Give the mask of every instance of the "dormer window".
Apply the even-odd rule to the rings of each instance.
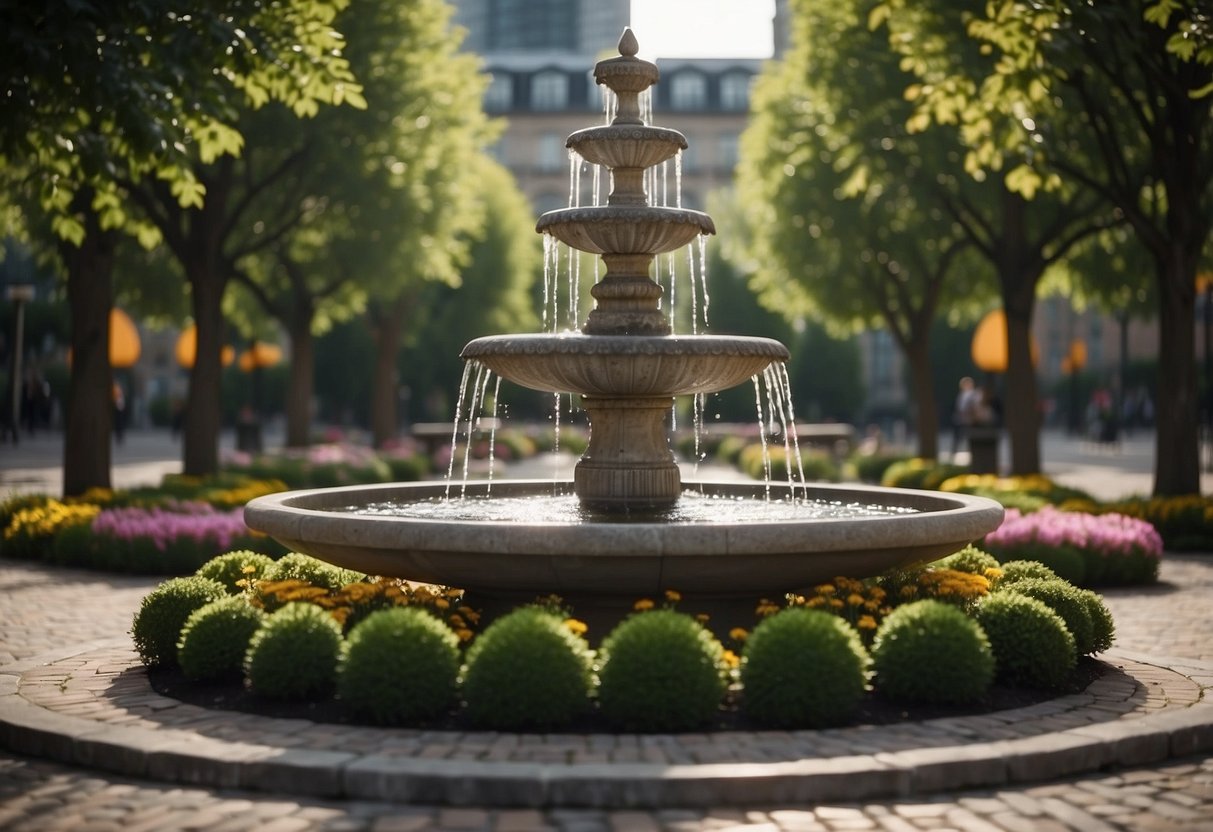
[[[707,109],[707,81],[705,76],[699,72],[689,71],[683,71],[673,76],[670,89],[671,105],[672,109],[684,111]]]
[[[556,71],[543,71],[534,75],[531,81],[531,105],[534,110],[545,111],[557,111],[567,109],[569,96],[568,79],[564,74]]]

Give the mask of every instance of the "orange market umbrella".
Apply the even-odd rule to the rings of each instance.
[[[183,331],[175,344],[175,357],[179,366],[187,369],[192,368],[196,360],[197,346],[197,331],[196,326],[192,324]],[[228,344],[222,347],[221,356],[222,366],[230,366],[235,358],[235,349]]]

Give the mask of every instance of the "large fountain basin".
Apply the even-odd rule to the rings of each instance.
[[[541,233],[548,233],[575,249],[596,254],[658,254],[679,249],[703,234],[715,234],[714,224],[708,214],[688,209],[634,205],[607,205],[562,209],[546,212],[537,221],[536,230]]]
[[[948,555],[999,526],[1004,509],[992,500],[966,495],[910,490],[835,485],[807,487],[807,498],[916,509],[916,513],[864,518],[674,524],[663,522],[534,522],[444,521],[355,514],[347,508],[388,501],[409,502],[441,497],[448,487],[440,483],[400,483],[279,493],[256,498],[245,509],[246,523],[296,551],[369,574],[458,587],[488,597],[532,598],[553,593],[573,600],[592,596],[631,599],[672,589],[705,597],[777,597],[840,576],[867,576]],[[502,497],[572,493],[572,484],[548,481],[469,482],[467,494]],[[763,499],[764,484],[690,483],[687,488],[715,495]],[[788,486],[771,486],[773,497],[785,496]]]
[[[773,361],[788,361],[789,354],[785,346],[773,339],[741,336],[631,336],[590,335],[574,333],[487,336],[473,340],[462,350],[461,358],[477,360],[502,377],[529,388],[547,392],[574,392],[589,396],[634,398],[708,393],[735,387],[761,372]]]

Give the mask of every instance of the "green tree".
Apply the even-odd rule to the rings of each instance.
[[[382,44],[373,51],[388,57],[387,65],[400,67],[392,100],[401,103],[398,109],[374,112],[373,116],[396,124],[400,130],[351,136],[352,150],[372,159],[383,185],[365,195],[355,221],[371,227],[388,245],[368,247],[349,240],[349,255],[368,293],[366,320],[376,347],[372,378],[371,431],[375,444],[387,442],[397,434],[400,380],[397,365],[402,338],[409,327],[430,313],[419,305],[431,280],[457,286],[461,267],[467,263],[471,239],[484,222],[476,158],[492,139],[496,128],[483,114],[481,100],[487,81],[475,56],[459,51],[459,31],[450,26],[451,7],[437,0],[405,4],[381,3],[377,16],[407,15],[410,25],[393,37],[391,20],[384,20],[379,32]]]
[[[489,188],[514,186],[477,158],[490,128],[478,105],[483,80],[472,57],[458,54],[459,34],[448,25],[449,6],[436,0],[404,4],[383,0],[353,7],[339,19],[354,72],[365,81],[366,111],[333,107],[288,139],[269,113],[252,114],[258,123],[244,133],[269,158],[295,157],[285,177],[261,197],[265,218],[288,215],[300,218],[263,252],[237,271],[237,276],[284,327],[291,341],[291,381],[287,402],[287,443],[294,446],[307,443],[314,386],[314,336],[333,322],[365,309],[368,294],[380,303],[383,296],[413,295],[428,279],[453,284],[460,280],[457,265],[486,219]],[[388,413],[376,424],[375,439],[379,444],[395,435],[396,415]],[[404,326],[405,307],[383,317],[377,332]],[[391,405],[395,403],[396,384],[381,380],[377,384],[390,388]],[[499,272],[498,279],[508,285],[513,276]],[[392,369],[396,370],[396,351],[389,347]]]
[[[445,393],[452,402],[463,367],[459,354],[468,340],[485,335],[533,331],[540,327],[531,292],[543,273],[541,237],[534,232],[533,211],[507,169],[485,155],[472,160],[471,165],[480,186],[478,197],[485,220],[482,228],[472,236],[467,265],[462,268],[457,286],[441,282],[428,283],[418,307],[427,313],[410,329],[403,354],[406,359],[399,365],[400,381],[424,401],[431,392]],[[502,396],[506,402],[531,400],[535,397],[517,388]]]
[[[939,423],[928,348],[932,323],[942,309],[956,310],[983,297],[980,272],[964,254],[970,242],[941,194],[957,187],[954,145],[938,130],[911,136],[904,125],[911,110],[900,94],[907,80],[884,41],[865,28],[867,2],[842,3],[801,0],[794,4],[792,44],[783,61],[770,65],[755,89],[753,119],[743,138],[738,188],[753,220],[755,283],[769,304],[794,317],[823,317],[837,328],[855,331],[874,326],[886,327],[906,358],[910,373],[920,455],[936,457]],[[948,277],[957,266],[966,267],[963,275]]]
[[[329,24],[345,0],[321,0],[269,5],[253,0],[202,0],[185,15],[148,3],[85,3],[50,0],[34,4],[6,3],[0,11],[0,72],[6,93],[0,100],[0,165],[3,199],[21,209],[20,229],[42,252],[54,255],[67,279],[74,363],[66,411],[64,490],[68,495],[110,483],[110,403],[112,376],[106,348],[116,246],[128,235],[150,246],[157,238],[155,227],[128,211],[127,182],[157,183],[177,205],[201,205],[207,189],[191,172],[194,158],[209,161],[240,150],[240,135],[230,126],[234,106],[246,98],[258,104],[276,98],[302,116],[315,112],[319,103],[358,95],[342,54],[340,37]],[[213,350],[217,368],[220,345],[215,338],[199,347]]]
[[[974,170],[1007,170],[1006,185],[1026,199],[1071,183],[1094,190],[1121,213],[1152,257],[1159,302],[1159,369],[1154,492],[1160,494],[1199,493],[1196,360],[1194,326],[1196,273],[1213,225],[1213,83],[1213,21],[1205,0],[1138,0],[1126,3],[997,0],[976,11],[950,15],[990,60],[980,73],[944,60],[931,38],[916,37],[904,22],[919,17],[918,5],[896,0],[882,7],[895,20],[890,40],[920,79],[917,119],[957,124],[970,148],[969,163]],[[1073,154],[1076,144],[1090,151]]]
[[[840,5],[800,0],[788,64],[795,94],[775,93],[773,106],[792,115],[768,133],[783,139],[758,138],[752,146],[758,160],[781,142],[785,161],[781,177],[778,153],[756,162],[754,179],[763,174],[777,194],[756,199],[777,206],[767,220],[776,229],[791,225],[779,246],[788,256],[801,246],[796,272],[813,277],[811,299],[838,324],[850,317],[854,325],[884,323],[908,358],[922,455],[936,454],[938,420],[932,385],[929,342],[931,323],[942,309],[954,320],[973,313],[985,296],[981,275],[994,274],[1008,321],[1008,362],[1005,379],[1005,421],[1011,440],[1013,473],[1039,472],[1039,408],[1030,337],[1037,288],[1048,269],[1066,256],[1077,242],[1117,219],[1098,211],[1099,199],[1079,188],[1060,189],[1030,207],[1022,196],[967,162],[966,149],[953,129],[919,118],[912,101],[923,92],[911,83],[910,66],[872,25],[886,19],[887,4],[866,0]],[[931,42],[930,58],[961,66],[982,66],[990,60],[954,26],[945,5],[908,7],[891,21],[897,38],[909,32]],[[777,202],[781,190],[789,202]]]

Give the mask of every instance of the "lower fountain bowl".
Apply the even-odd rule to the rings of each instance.
[[[480,597],[528,600],[553,593],[569,600],[630,606],[633,600],[669,589],[706,598],[777,598],[838,576],[862,577],[947,556],[999,526],[1003,507],[990,499],[960,494],[840,485],[797,487],[796,495],[818,500],[909,509],[914,512],[846,519],[764,520],[682,523],[646,521],[620,523],[618,516],[581,522],[457,520],[436,520],[357,514],[351,507],[387,502],[407,503],[443,497],[447,485],[439,483],[400,483],[278,493],[253,499],[244,509],[247,526],[269,535],[291,549],[364,573],[461,588]],[[518,480],[468,483],[468,496],[512,497],[572,492],[572,483]],[[685,488],[711,496],[764,500],[762,483],[688,483]],[[771,486],[772,498],[786,497],[788,486]]]
[[[571,333],[484,336],[467,343],[460,357],[478,360],[500,376],[525,387],[548,392],[574,392],[589,396],[630,398],[710,393],[740,385],[775,361],[788,361],[789,353],[779,341],[760,337],[713,335],[608,336]]]

